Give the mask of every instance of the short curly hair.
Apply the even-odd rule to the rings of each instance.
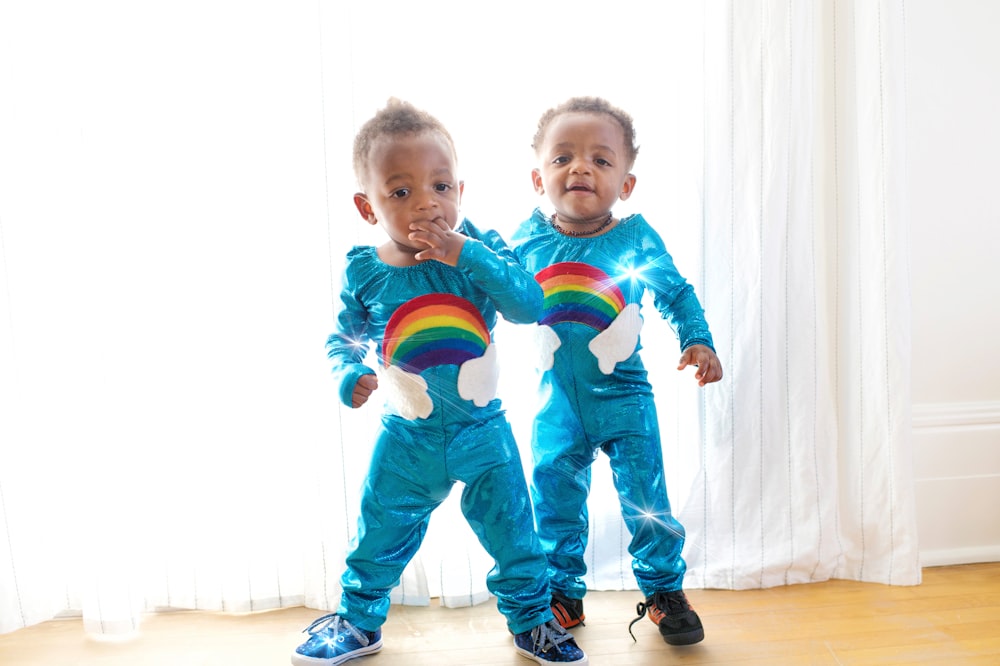
[[[405,101],[393,97],[388,100],[386,106],[361,126],[354,140],[353,149],[353,169],[359,186],[364,187],[368,164],[373,146],[380,138],[417,134],[425,132],[437,132],[445,139],[451,149],[452,155],[457,160],[457,154],[452,136],[437,118]]]
[[[538,122],[537,130],[532,141],[532,147],[537,154],[544,141],[547,130],[555,118],[561,115],[572,113],[584,113],[607,116],[616,122],[622,129],[626,151],[627,171],[631,170],[634,165],[639,149],[636,140],[636,134],[632,117],[625,111],[613,105],[603,98],[591,96],[579,96],[571,98],[560,104],[544,112]]]

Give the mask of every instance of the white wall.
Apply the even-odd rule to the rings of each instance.
[[[916,486],[922,557],[925,565],[1000,560],[1000,280],[990,269],[1000,261],[1000,208],[996,193],[1000,180],[1000,44],[994,38],[1000,20],[1000,3],[993,0],[909,0],[906,4],[908,124],[908,160],[912,230],[913,337],[912,389],[914,418]]]

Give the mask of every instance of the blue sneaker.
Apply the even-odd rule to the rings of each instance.
[[[337,614],[330,614],[319,618],[303,631],[310,633],[310,638],[296,649],[291,658],[291,662],[296,666],[335,666],[352,659],[374,653],[382,648],[381,629],[371,632],[358,629]]]
[[[588,664],[588,659],[586,655],[577,645],[572,635],[565,630],[555,619],[514,636],[514,644],[518,653],[541,664],[571,664],[581,666]]]

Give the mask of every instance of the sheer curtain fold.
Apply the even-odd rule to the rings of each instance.
[[[681,519],[689,526],[690,581],[707,587],[746,588],[815,581],[835,577],[898,584],[918,584],[920,572],[910,471],[909,362],[909,309],[905,206],[902,3],[732,3],[714,5],[727,30],[707,40],[706,78],[715,82],[706,96],[706,236],[722,271],[706,267],[707,301],[728,373],[722,384],[705,392],[706,424],[702,466]]]
[[[904,163],[903,2],[712,0],[694,8],[637,7],[629,76],[612,63],[596,78],[555,82],[530,78],[532,53],[509,53],[510,35],[524,33],[520,12],[539,11],[531,21],[568,20],[559,6],[514,2],[489,35],[455,31],[457,86],[398,77],[398,59],[366,48],[355,29],[381,11],[385,42],[407,48],[415,26],[387,9],[402,3],[233,3],[179,3],[156,17],[102,2],[90,14],[67,2],[59,21],[29,3],[0,9],[0,86],[15,93],[0,115],[0,633],[69,613],[82,615],[87,632],[112,636],[136,631],[144,613],[170,607],[242,612],[297,605],[335,610],[379,408],[340,408],[323,360],[341,258],[352,244],[379,242],[352,208],[351,141],[358,125],[392,94],[436,111],[455,133],[468,177],[464,205],[473,220],[507,234],[534,206],[524,153],[541,110],[573,94],[601,94],[634,114],[640,134],[639,186],[628,204],[662,228],[671,252],[702,298],[726,372],[724,381],[701,390],[675,371],[675,338],[647,305],[643,339],[660,413],[671,500],[687,531],[688,586],[738,589],[842,578],[906,585],[921,580],[909,462],[909,286]],[[483,602],[490,562],[460,514],[457,489],[433,517],[424,546],[393,593],[395,603],[461,605]],[[605,460],[595,463],[587,582],[592,589],[635,589],[624,527]],[[527,466],[533,379],[517,360],[524,327],[499,326],[496,337],[505,359],[501,388]],[[1,63],[34,62],[30,76]]]

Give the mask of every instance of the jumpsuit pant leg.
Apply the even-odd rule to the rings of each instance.
[[[520,456],[508,422],[502,414],[487,421],[468,427],[449,445],[448,466],[454,476],[465,483],[461,504],[463,514],[484,548],[494,559],[495,565],[487,577],[487,587],[497,598],[498,610],[506,617],[509,630],[516,635],[552,619],[546,561],[534,528],[531,504]]]
[[[337,612],[355,626],[366,631],[373,631],[384,625],[390,605],[389,595],[393,587],[397,585],[406,566],[415,555],[424,538],[431,513],[447,496],[452,484],[443,473],[445,467],[440,435],[429,432],[421,434],[418,427],[395,428],[384,422],[375,442],[370,469],[363,489],[356,545],[347,558],[347,568],[341,578],[343,592]]]
[[[551,588],[572,599],[582,599],[586,593],[586,584],[582,581],[587,569],[584,557],[589,537],[589,516],[587,502],[591,486],[591,468],[596,456],[596,450],[588,441],[574,413],[559,395],[550,395],[551,402],[541,411],[535,421],[532,440],[533,462],[531,491],[539,537],[548,561]]]
[[[650,397],[641,399],[622,412],[634,417],[634,432],[609,440],[602,448],[609,457],[615,485],[619,496],[623,519],[632,536],[629,551],[633,557],[633,571],[640,589],[647,598],[657,591],[674,591],[682,588],[686,565],[681,555],[685,539],[685,530],[672,514],[666,488],[662,450],[654,402]]]

